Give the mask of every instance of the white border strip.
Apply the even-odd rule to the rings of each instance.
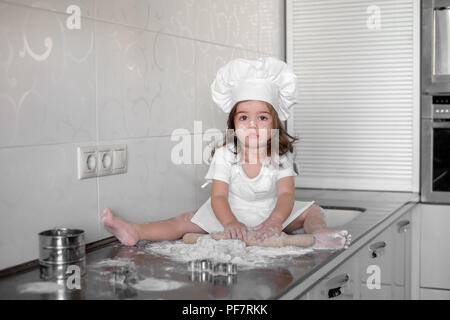
[[[286,62],[289,67],[293,70],[293,46],[292,23],[292,11],[293,13],[292,6],[293,8],[292,0],[286,0],[285,11],[285,19],[286,41],[285,39],[286,47],[285,54],[286,58]],[[287,119],[287,131],[290,135],[294,136],[293,128],[294,122],[294,118],[295,108],[296,107],[292,108],[291,117]]]

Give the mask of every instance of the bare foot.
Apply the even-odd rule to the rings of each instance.
[[[132,223],[126,221],[116,217],[115,217],[108,207],[100,214],[100,218],[103,223],[104,227],[115,236],[117,237],[122,244],[129,246],[134,246],[139,240],[139,236]]]
[[[312,248],[315,249],[323,249],[327,250],[336,249],[343,249],[341,248],[347,249],[350,244],[351,240],[351,236],[347,230],[341,230],[323,229],[313,233],[315,238],[315,242]]]

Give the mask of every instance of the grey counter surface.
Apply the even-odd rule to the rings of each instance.
[[[345,250],[331,251],[316,251],[295,257],[273,265],[251,268],[237,268],[237,274],[226,276],[216,276],[194,273],[189,269],[189,263],[176,262],[166,257],[145,251],[145,242],[140,242],[134,247],[125,247],[116,242],[89,253],[86,258],[87,272],[81,279],[81,289],[69,289],[63,279],[57,288],[47,288],[49,284],[40,279],[38,268],[18,274],[0,278],[0,299],[275,299],[282,296],[312,276],[332,261],[336,261]],[[296,189],[296,199],[303,201],[315,200],[320,206],[362,208],[366,210],[346,225],[339,227],[349,231],[352,236],[352,243],[349,249],[354,249],[363,244],[361,238],[369,232],[375,230],[379,225],[406,205],[419,202],[418,193],[401,192],[352,191],[317,189]],[[138,280],[152,279],[156,281],[154,291],[138,289],[121,281],[124,271],[129,275],[130,269],[126,266],[131,261],[135,267],[133,277]],[[111,260],[123,262],[123,266],[98,263]],[[171,288],[169,284],[175,282],[183,284],[178,288]],[[36,290],[36,285],[40,285],[40,291]]]

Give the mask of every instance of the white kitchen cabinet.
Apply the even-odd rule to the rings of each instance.
[[[357,253],[360,265],[359,272],[359,278],[361,282],[361,299],[410,299],[411,285],[411,212],[408,212],[398,219],[381,233],[360,249]],[[367,285],[367,281],[374,272],[370,270],[378,267],[380,272],[380,288],[371,288]]]
[[[391,228],[388,228],[363,246],[357,253],[360,264],[359,278],[362,283],[366,283],[367,279],[370,274],[366,273],[369,266],[378,266],[380,269],[381,283],[390,285],[392,282],[392,277],[394,250]]]
[[[360,284],[360,299],[365,300],[392,300],[393,294],[392,286],[387,284],[381,284],[380,289],[373,289],[369,290],[367,287],[366,283],[362,284]]]
[[[335,299],[410,299],[411,295],[411,232],[412,210],[410,210],[385,229],[371,240],[365,244],[356,252],[333,271],[319,281],[309,290],[298,299],[312,299],[316,300]],[[373,271],[367,272],[369,266],[378,266],[380,271],[380,288],[369,289],[367,285],[368,277],[372,275]]]
[[[442,205],[420,204],[419,208],[421,224],[421,237],[420,260],[420,288],[450,289],[450,231],[450,205]]]
[[[301,299],[316,300],[327,300],[331,299],[336,300],[349,300],[358,299],[359,295],[359,291],[357,278],[357,260],[351,257],[333,271],[323,278],[312,288],[304,295],[299,298]]]
[[[450,300],[450,290],[430,289],[424,288],[420,288],[420,299],[423,300]]]
[[[392,288],[394,264],[394,249],[391,227],[389,227],[362,247],[357,254],[357,259],[359,263],[359,275],[361,299],[392,299]],[[371,289],[367,284],[368,280],[375,276],[374,272],[375,268],[378,268],[378,274],[380,277],[380,287]]]

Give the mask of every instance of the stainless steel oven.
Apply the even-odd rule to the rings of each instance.
[[[421,130],[421,202],[450,203],[450,0],[421,0]]]
[[[421,202],[444,203],[450,203],[450,94],[446,95],[428,95],[424,94],[422,97],[422,115],[421,168]]]

